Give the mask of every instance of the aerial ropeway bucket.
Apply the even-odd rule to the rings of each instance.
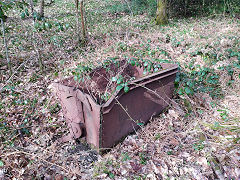
[[[60,101],[66,121],[70,131],[69,135],[65,136],[60,139],[60,142],[63,142],[82,137],[85,137],[87,142],[100,151],[108,149],[114,146],[129,134],[137,130],[141,126],[149,121],[151,117],[159,114],[171,103],[171,99],[173,95],[175,78],[178,71],[178,66],[174,64],[161,63],[162,70],[145,76],[142,68],[134,68],[134,74],[137,78],[129,82],[129,91],[126,93],[123,88],[121,90],[115,91],[107,101],[101,104],[93,97],[91,92],[87,91],[73,80],[75,78],[69,78],[59,82],[52,84],[54,92]],[[100,70],[94,81],[99,81],[100,85],[105,84],[101,80],[101,72]]]

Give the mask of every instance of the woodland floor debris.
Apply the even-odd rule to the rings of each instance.
[[[126,15],[119,15],[117,20],[105,17],[103,12],[100,17],[94,7],[89,6],[92,12],[96,13],[95,19],[104,18],[110,21],[109,27],[104,20],[100,25],[94,25],[89,40],[89,46],[84,49],[76,48],[74,28],[69,28],[68,33],[60,32],[56,35],[54,31],[39,33],[39,38],[45,44],[41,51],[43,59],[46,65],[46,75],[42,75],[37,72],[36,61],[37,55],[33,49],[31,41],[28,37],[30,20],[13,19],[8,21],[12,35],[9,40],[12,44],[10,51],[10,57],[16,68],[23,63],[26,59],[30,59],[29,63],[24,64],[12,78],[11,82],[4,84],[9,78],[4,59],[0,58],[0,88],[4,87],[0,95],[0,176],[9,179],[47,178],[90,179],[174,179],[202,179],[239,178],[240,159],[239,138],[240,129],[239,105],[240,99],[238,58],[239,60],[240,24],[239,19],[233,17],[223,16],[194,18],[175,20],[171,19],[169,25],[160,28],[147,23],[152,20],[143,15],[132,16]],[[216,86],[222,88],[222,97],[210,97],[208,93],[200,92],[189,95],[176,96],[175,101],[180,110],[174,106],[160,116],[154,119],[134,135],[128,137],[104,156],[100,156],[81,142],[72,142],[59,146],[55,140],[68,132],[61,109],[46,87],[55,79],[59,80],[69,75],[70,70],[80,62],[91,62],[94,66],[98,63],[91,60],[101,61],[116,56],[137,56],[162,61],[170,61],[179,62],[184,72],[189,73],[198,66],[206,66],[215,69],[221,83]],[[72,12],[71,5],[65,6],[59,4],[50,8],[49,17],[56,18],[52,15],[57,8],[61,12]],[[74,27],[74,16],[65,16],[59,21],[63,23],[68,22]],[[94,3],[104,3],[100,7],[105,7],[106,1],[94,1]],[[4,54],[4,50],[1,45],[0,54]],[[20,39],[24,39],[20,47],[19,43]],[[18,26],[21,20],[23,26]],[[207,71],[198,71],[205,74]],[[64,1],[60,3],[71,3]]]

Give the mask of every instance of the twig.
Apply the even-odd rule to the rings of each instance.
[[[73,172],[69,169],[66,169],[66,168],[54,163],[48,161],[44,159],[39,156],[35,155],[37,154],[32,154],[24,151],[20,151],[20,150],[13,148],[17,151],[10,153],[10,156],[12,154],[16,154],[20,153],[28,155],[34,158],[35,159],[40,159],[42,161],[47,162],[45,163],[49,164],[53,166],[56,166],[65,171],[68,173],[69,173]],[[78,175],[80,175],[79,173]]]
[[[0,88],[0,93],[5,86],[6,86],[16,73],[24,64],[30,60],[30,57],[28,60],[24,62],[16,69],[14,73],[13,72],[10,78],[9,78],[5,84],[6,85],[2,85],[4,86]]]
[[[138,120],[135,120],[131,117],[126,108],[125,109],[121,103],[120,103],[116,97],[115,96],[115,100],[118,102],[116,103],[120,105],[120,106],[125,112],[130,119],[131,120],[138,125]],[[140,124],[139,126],[141,127]]]
[[[2,29],[3,37],[4,44],[5,48],[6,56],[8,67],[8,68],[10,71],[10,75],[12,75],[12,71],[11,62],[9,58],[8,49],[8,48],[5,35],[5,30],[4,23],[2,18],[0,18],[1,20]]]
[[[149,91],[156,95],[157,96],[164,101],[167,105],[171,106],[171,104],[170,104],[162,97],[157,93],[154,91],[150,89],[145,86],[139,84],[133,83],[134,85],[144,88]]]
[[[34,9],[33,0],[29,0],[29,2],[31,10],[33,20],[34,22]]]
[[[133,83],[134,85],[144,88],[149,91],[151,92],[164,101],[168,106],[173,107],[170,103],[168,102],[156,92],[150,89],[145,86],[139,84]],[[168,99],[168,100],[173,102],[174,101],[165,94],[167,99]],[[174,107],[175,108],[179,110],[179,111],[183,111],[179,108]],[[164,91],[163,93],[165,93]]]
[[[131,13],[132,18],[133,17],[133,13],[128,1],[129,0],[125,0],[126,3]]]

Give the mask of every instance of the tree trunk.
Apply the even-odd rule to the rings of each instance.
[[[77,0],[75,0],[76,10],[77,24],[77,28],[78,42],[82,41],[81,40],[80,29],[79,13],[79,8],[78,10],[79,5],[79,1]]]
[[[39,13],[40,17],[44,17],[44,4],[45,6],[44,0],[41,0],[40,5],[40,9]]]
[[[156,17],[156,24],[159,25],[167,24],[168,23],[167,12],[167,0],[158,0],[157,8]]]
[[[86,21],[85,23],[84,13],[83,0],[80,0],[80,13],[79,10],[79,0],[75,0],[76,6],[77,22],[78,39],[78,41],[84,44],[85,44],[87,40],[86,31],[86,23],[85,25]],[[81,14],[81,18],[82,32],[82,39],[81,37],[80,28],[80,24],[79,17]]]
[[[80,6],[81,19],[82,25],[82,33],[84,41],[86,41],[86,30],[85,21],[83,9],[83,1],[81,1]]]

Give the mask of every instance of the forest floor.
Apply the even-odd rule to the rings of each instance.
[[[0,179],[146,179],[240,179],[240,20],[235,17],[219,15],[206,17],[170,19],[169,24],[164,26],[157,26],[152,23],[152,19],[146,13],[139,15],[133,15],[121,9],[116,9],[121,1],[89,1],[86,5],[87,19],[88,43],[85,47],[77,46],[76,19],[73,1],[56,0],[53,5],[46,7],[46,21],[54,27],[41,30],[41,21],[34,27],[30,18],[21,19],[15,11],[9,13],[9,19],[5,24],[9,53],[9,57],[12,61],[14,74],[10,76],[6,65],[5,48],[2,42],[0,48]],[[70,142],[62,144],[57,143],[57,139],[68,132],[63,113],[58,101],[48,87],[52,83],[69,76],[79,63],[83,62],[95,65],[109,57],[131,57],[144,58],[159,62],[179,63],[180,73],[176,82],[177,87],[173,100],[176,102],[157,117],[151,119],[149,123],[134,134],[130,135],[104,155],[100,155],[82,141]],[[40,58],[44,63],[44,73],[42,73],[38,64]]]

